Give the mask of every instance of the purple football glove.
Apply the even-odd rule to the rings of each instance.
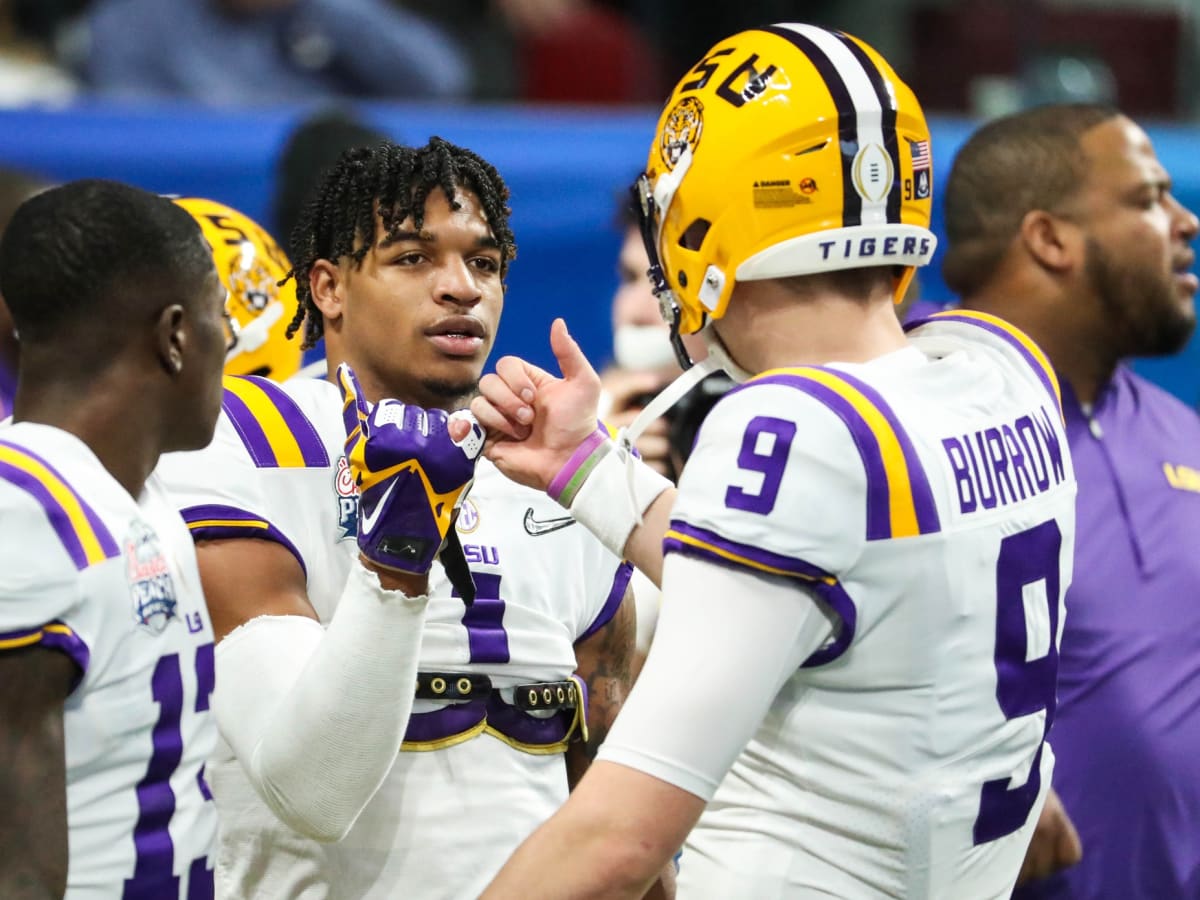
[[[342,363],[336,372],[344,403],[343,414],[348,437],[345,446],[348,463],[359,489],[358,544],[363,555],[377,564],[418,575],[428,572],[452,525],[454,512],[473,480],[475,463],[484,443],[484,431],[468,411],[449,413],[434,409],[429,410],[388,399],[371,406],[365,400],[351,367]],[[466,419],[472,424],[468,435],[461,442],[452,440],[447,426],[454,419]]]

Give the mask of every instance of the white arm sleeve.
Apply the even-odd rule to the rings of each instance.
[[[647,662],[597,757],[629,766],[709,801],[731,765],[757,730],[781,686],[811,654],[836,633],[838,617],[799,580],[753,574],[672,553],[665,560],[662,609]]]
[[[343,839],[386,776],[399,751],[413,703],[419,650],[428,598],[383,589],[374,573],[355,563],[329,627],[302,616],[261,616],[239,627],[216,646],[217,676],[213,704],[218,724],[260,797],[285,824],[302,834],[323,842]]]

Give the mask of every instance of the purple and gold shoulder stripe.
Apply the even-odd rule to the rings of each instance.
[[[898,418],[880,394],[864,382],[844,372],[822,367],[802,367],[767,371],[736,390],[742,390],[752,385],[777,384],[808,394],[838,416],[848,430],[863,464],[866,476],[866,540],[879,540],[905,538],[937,532],[941,527],[933,492],[913,443]]]
[[[331,463],[318,432],[294,400],[276,384],[264,378],[252,376],[227,376],[224,380],[223,408],[257,467],[264,468],[326,467]]]
[[[302,555],[297,547],[285,534],[263,517],[235,507],[218,504],[206,504],[183,508],[181,514],[188,527],[193,541],[233,539],[256,539],[273,541],[280,544],[296,558],[306,576],[307,569]]]
[[[81,496],[49,462],[30,450],[9,441],[0,441],[0,479],[27,493],[40,505],[71,560],[79,571],[118,555],[119,547],[102,520]]]
[[[1062,422],[1063,418],[1061,392],[1057,375],[1041,348],[1022,330],[994,315],[973,310],[954,309],[936,313],[928,317],[905,324],[906,333],[931,322],[949,322],[966,324],[978,328],[999,339],[1017,351],[1034,372],[1052,399]]]
[[[830,585],[836,583],[836,578],[823,570],[797,559],[754,546],[730,540],[711,530],[691,525],[681,520],[672,519],[664,538],[664,551],[680,553],[739,568],[752,569],[763,573],[798,578],[805,581]]]
[[[69,626],[59,621],[54,621],[41,626],[0,633],[0,652],[20,649],[36,645],[57,650],[67,655],[76,663],[80,674],[75,683],[77,684],[87,670],[90,659],[90,651],[85,641]]]
[[[837,635],[829,645],[818,650],[802,664],[805,668],[823,665],[841,656],[853,640],[856,631],[857,611],[854,602],[837,578],[829,572],[802,560],[729,539],[712,530],[694,526],[682,520],[672,519],[662,542],[664,554],[675,553],[705,560],[729,568],[750,570],[758,573],[796,578],[825,601],[842,622]]]

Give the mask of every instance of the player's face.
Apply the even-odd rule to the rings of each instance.
[[[613,299],[612,313],[614,330],[624,325],[653,326],[662,326],[665,332],[666,326],[646,273],[650,264],[641,236],[636,228],[630,228],[626,231],[618,259],[618,287]]]
[[[637,369],[661,370],[665,376],[672,377],[680,371],[670,344],[669,327],[663,318],[659,302],[652,289],[652,282],[647,274],[650,264],[641,235],[637,227],[627,227],[618,259],[618,287],[613,299],[612,316],[616,356],[619,365]],[[636,349],[641,360],[626,360],[622,358],[620,331],[631,329],[636,330],[651,328],[661,331],[661,346],[647,347],[643,339],[625,342],[624,354],[628,356]],[[708,355],[703,338],[698,335],[683,335],[683,341],[692,361],[701,361]]]
[[[502,254],[476,195],[460,190],[456,196],[461,208],[453,211],[440,188],[432,190],[427,200],[422,230],[416,232],[411,219],[402,224],[399,236],[388,242],[381,222],[377,221],[375,242],[359,268],[343,261],[344,293],[341,328],[344,352],[368,390],[427,407],[458,407],[473,395],[495,337],[504,299],[501,276]]]
[[[1157,158],[1147,135],[1130,120],[1118,116],[1088,131],[1080,141],[1088,162],[1088,174],[1082,196],[1087,233],[1085,274],[1121,355],[1160,355],[1176,352],[1185,344],[1196,323],[1194,297],[1199,283],[1191,270],[1195,257],[1190,245],[1197,233],[1197,218],[1170,194],[1170,178]]]
[[[204,279],[199,291],[186,305],[188,317],[180,388],[184,395],[178,407],[182,418],[178,428],[177,449],[200,449],[211,441],[222,402],[222,375],[227,342],[224,310],[226,291],[214,267]]]

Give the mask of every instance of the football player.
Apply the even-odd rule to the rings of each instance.
[[[259,378],[227,379],[224,410],[212,448],[169,461],[174,489],[198,544],[201,571],[218,638],[216,712],[225,740],[209,770],[222,824],[217,870],[219,897],[462,898],[477,895],[518,843],[559,806],[601,742],[627,687],[635,626],[632,604],[622,603],[631,569],[541,493],[515,484],[484,462],[468,495],[441,485],[431,467],[421,488],[389,496],[388,477],[406,466],[374,461],[371,446],[391,428],[445,448],[470,425],[463,417],[496,333],[504,297],[504,278],[515,251],[505,184],[492,166],[470,151],[436,138],[417,150],[386,143],[348,151],[325,177],[297,230],[295,270],[300,309],[291,325],[309,345],[324,336],[331,369],[348,361],[358,379],[292,380],[281,387]],[[404,627],[343,641],[339,669],[315,672],[350,605],[363,593],[364,564],[384,574],[409,600],[415,614]],[[375,693],[359,690],[360,705],[348,706],[345,693],[364,683]],[[445,567],[434,556],[448,537]]]
[[[221,401],[221,369],[227,344],[222,312],[225,295],[196,222],[168,200],[116,182],[80,181],[49,190],[22,204],[0,243],[0,285],[21,339],[14,423],[0,427],[0,798],[0,897],[114,897],[177,900],[212,896],[216,818],[203,767],[218,738],[209,703],[214,684],[213,636],[189,534],[153,470],[161,452],[199,448],[211,440]]]
[[[203,198],[180,198],[175,201],[196,219],[211,247],[218,272],[228,292],[227,311],[235,336],[227,355],[225,373],[231,375],[256,375],[283,382],[300,371],[302,353],[299,344],[288,339],[287,328],[297,309],[295,285],[290,279],[282,284],[292,265],[275,239],[255,221],[226,205]]]
[[[655,284],[675,333],[703,333],[712,359],[745,383],[725,395],[706,418],[676,491],[594,426],[598,379],[558,320],[550,336],[565,378],[559,379],[513,358],[502,359],[472,409],[493,434],[490,456],[505,473],[546,490],[605,541],[662,582],[663,608],[648,661],[598,760],[561,810],[518,851],[487,897],[639,897],[656,870],[682,843],[680,897],[792,897],[1001,898],[1009,895],[1048,789],[1054,757],[1044,738],[1053,718],[1062,596],[1071,579],[1075,487],[1055,377],[1041,351],[1019,331],[991,316],[954,311],[904,333],[891,306],[932,253],[929,131],[917,99],[878,53],[852,36],[796,23],[738,33],[716,45],[678,84],[662,115],[638,191]],[[705,375],[702,363],[681,376],[683,386]]]

